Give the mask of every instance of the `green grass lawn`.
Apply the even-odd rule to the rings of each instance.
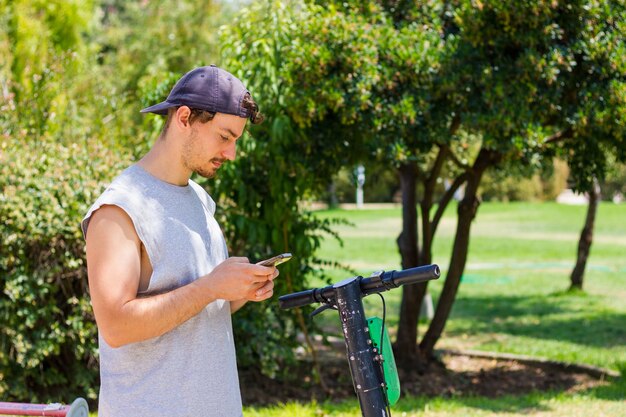
[[[585,278],[585,293],[568,293],[569,275],[574,264],[578,238],[584,220],[586,207],[544,203],[484,203],[473,225],[468,262],[455,305],[438,348],[470,349],[514,353],[589,364],[617,370],[626,369],[626,205],[601,204],[598,212],[594,240]],[[393,409],[395,416],[518,416],[531,414],[537,416],[626,416],[626,386],[622,380],[607,386],[573,394],[543,392],[519,397],[430,399],[420,398],[403,398]],[[335,227],[343,241],[343,247],[331,237],[325,240],[318,256],[348,265],[362,276],[379,269],[400,269],[400,260],[395,241],[401,229],[400,208],[375,210],[335,210],[317,212],[320,217],[345,219],[354,224]],[[280,407],[245,410],[248,416],[359,416],[356,400],[338,404],[288,404]],[[434,244],[434,262],[442,266],[442,278],[429,286],[436,303],[447,269],[455,225],[455,207],[451,207],[444,217]],[[397,323],[401,291],[385,292],[388,308],[388,318],[392,334]],[[380,300],[375,296],[365,300],[367,313],[380,315]],[[329,312],[317,317],[327,327],[338,329],[336,317]],[[333,269],[326,271],[334,281],[349,276],[348,271]],[[420,335],[425,331],[427,323],[420,325]]]
[[[533,416],[540,417],[623,417],[626,407],[623,402],[626,386],[622,382],[610,386],[597,388],[576,394],[546,393],[536,393],[515,397],[509,396],[492,399],[477,397],[443,398],[428,398],[418,397],[402,398],[392,409],[392,416],[411,417],[490,417],[502,416],[511,417]],[[348,417],[356,417],[361,415],[356,400],[337,403],[289,403],[271,407],[259,408],[246,407],[243,412],[246,417],[320,417],[325,416]]]
[[[481,206],[473,227],[468,262],[456,302],[438,347],[486,350],[540,356],[564,361],[579,362],[615,369],[626,362],[626,205],[602,204],[599,208],[593,246],[585,278],[585,293],[568,293],[569,275],[574,264],[578,238],[585,214],[585,206],[570,206],[551,203],[486,203]],[[327,239],[320,252],[321,257],[349,265],[360,274],[366,275],[375,269],[400,269],[400,260],[395,241],[401,229],[400,209],[345,211],[340,210],[319,212],[320,216],[345,218],[354,226],[341,225],[337,229],[344,242],[343,248],[334,239]],[[444,217],[434,244],[434,262],[442,266],[442,278],[430,285],[435,302],[443,282],[450,254],[455,225],[455,211],[452,207]],[[389,325],[396,326],[401,291],[387,292]],[[327,272],[335,280],[350,274],[341,270],[331,270]],[[376,314],[380,300],[371,297],[366,303]],[[331,325],[331,317],[324,317]],[[425,331],[425,323],[419,332]]]

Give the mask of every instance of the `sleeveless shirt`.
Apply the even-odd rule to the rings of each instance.
[[[99,417],[184,417],[213,416],[236,417],[242,415],[242,410],[229,301],[217,300],[208,305],[198,314],[174,329],[160,336],[143,341],[113,348],[99,335],[99,347],[101,384],[99,398]],[[153,269],[148,288],[139,295],[148,296],[168,291],[183,286],[208,273],[228,257],[225,241],[220,228],[214,217],[215,203],[202,187],[190,180],[187,186],[178,186],[161,181],[136,164],[121,173],[103,193],[89,210],[81,224],[85,237],[92,213],[104,205],[115,205],[124,210],[133,222],[137,235],[145,247]]]

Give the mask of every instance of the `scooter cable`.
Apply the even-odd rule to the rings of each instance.
[[[383,352],[383,348],[384,342],[383,344],[386,322],[386,303],[384,298],[381,293],[377,293],[380,297],[382,301],[383,314],[382,315],[382,322],[380,339],[380,350],[379,354],[384,361]],[[384,395],[386,406],[388,416],[391,417],[391,413],[390,406],[387,396],[386,391],[386,385],[384,371],[384,366],[381,360],[380,366],[383,379],[383,384],[385,384],[385,395]]]

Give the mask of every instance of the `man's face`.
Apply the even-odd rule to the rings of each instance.
[[[236,141],[243,133],[247,119],[234,115],[217,113],[213,119],[207,123],[195,122],[192,126],[191,132],[183,148],[182,161],[186,168],[206,178],[210,178],[214,176],[221,165],[228,160],[233,161],[236,156]]]

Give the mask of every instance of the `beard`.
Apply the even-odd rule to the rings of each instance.
[[[225,161],[225,159],[219,158],[212,158],[209,162],[209,167],[201,165],[197,166],[191,170],[202,177],[209,179],[215,177],[217,173],[218,168],[212,164],[217,163],[223,164]]]
[[[213,158],[206,162],[199,159],[196,149],[200,148],[197,146],[199,139],[198,131],[196,129],[192,129],[191,133],[183,149],[183,163],[189,170],[205,178],[212,178],[216,175],[218,168],[213,163],[217,163],[221,164],[227,161],[223,158]]]

